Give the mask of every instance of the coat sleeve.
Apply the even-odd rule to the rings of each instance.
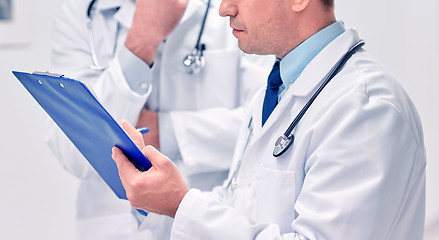
[[[307,136],[300,136],[308,141],[309,148],[304,155],[306,159],[302,186],[295,186],[299,189],[294,206],[295,214],[294,220],[289,220],[290,231],[281,232],[279,225],[272,222],[255,222],[245,210],[233,208],[233,195],[223,188],[218,188],[210,193],[203,193],[192,188],[181,202],[176,215],[172,231],[172,239],[336,239],[422,239],[425,189],[425,157],[420,133],[412,131],[416,128],[409,117],[391,103],[380,99],[373,99],[361,94],[349,94],[338,101],[316,118],[308,126]],[[277,206],[267,206],[267,211]],[[252,204],[251,195],[247,204]]]
[[[51,72],[61,73],[69,77],[85,82],[108,112],[117,120],[125,119],[133,124],[137,121],[138,115],[148,96],[150,91],[144,94],[139,94],[131,90],[126,78],[125,77],[118,58],[119,52],[111,59],[107,59],[108,65],[104,71],[94,71],[89,68],[92,63],[89,41],[90,36],[87,32],[86,15],[86,11],[89,1],[67,1],[59,10],[55,18],[53,28],[52,47]],[[79,178],[86,178],[95,174],[91,166],[64,134],[51,119],[47,120],[48,129],[46,137],[46,141],[57,159],[59,160],[63,167],[74,175]],[[116,32],[117,23],[113,18],[104,20],[101,16],[96,16],[95,24],[108,24],[108,28],[94,28],[94,40],[98,52],[111,52],[113,49],[101,49],[100,46],[113,46],[114,43],[104,44],[100,41],[115,41],[112,31]],[[107,29],[106,33],[97,29]],[[121,46],[117,46],[118,52]],[[97,54],[101,56],[105,54]],[[148,73],[144,76],[148,77]]]
[[[170,112],[173,128],[185,169],[187,174],[196,174],[204,172],[221,171],[229,170],[234,149],[240,128],[245,118],[248,114],[248,109],[249,103],[256,91],[265,86],[266,79],[274,61],[274,56],[264,56],[266,57],[248,55],[241,53],[239,61],[237,84],[240,90],[237,94],[239,96],[230,96],[230,98],[235,98],[239,99],[236,108],[227,108],[223,107],[211,108],[199,111],[174,111]],[[225,95],[230,94],[225,91]]]

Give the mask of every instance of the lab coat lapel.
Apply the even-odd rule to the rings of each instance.
[[[119,7],[123,4],[127,2],[133,2],[130,0],[98,0],[95,5],[97,10],[106,10]]]
[[[133,18],[135,10],[135,2],[131,1],[125,1],[120,5],[120,9],[117,12],[114,17],[124,28],[129,29],[131,28]]]
[[[286,110],[290,116],[291,109],[285,109],[289,106],[291,106],[290,102],[295,101],[300,98],[306,98],[306,102],[321,84],[325,77],[334,66],[348,51],[353,45],[359,41],[359,37],[355,30],[349,29],[333,41],[327,46],[311,61],[292,85],[287,91],[279,103],[273,111],[262,128],[261,129],[262,106],[263,96],[258,98],[258,102],[253,111],[256,126],[252,143],[263,137],[267,131],[272,131],[276,124],[277,120],[282,117]],[[299,106],[293,114],[292,122],[294,118],[299,113],[303,106]]]

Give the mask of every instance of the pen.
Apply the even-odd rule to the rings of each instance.
[[[149,132],[149,128],[145,127],[137,129],[141,134],[145,134]]]

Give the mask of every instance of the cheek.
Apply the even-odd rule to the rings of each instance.
[[[278,41],[279,33],[281,30],[279,26],[275,21],[275,19],[271,18],[267,18],[265,19],[261,19],[253,25],[252,32],[254,34],[250,34],[250,39],[251,45],[255,48],[259,49],[259,54],[273,54],[274,47],[274,43]]]
[[[240,39],[240,46],[243,50],[247,50],[249,53],[264,54],[273,54],[274,47],[273,44],[277,41],[284,24],[282,21],[284,14],[283,10],[277,1],[256,0],[253,1],[251,6],[247,6],[248,11],[241,13],[244,18],[247,32],[244,37]]]

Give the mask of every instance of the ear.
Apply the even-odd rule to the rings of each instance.
[[[304,10],[308,5],[310,0],[291,0],[292,10],[292,11],[296,12],[300,12]]]

